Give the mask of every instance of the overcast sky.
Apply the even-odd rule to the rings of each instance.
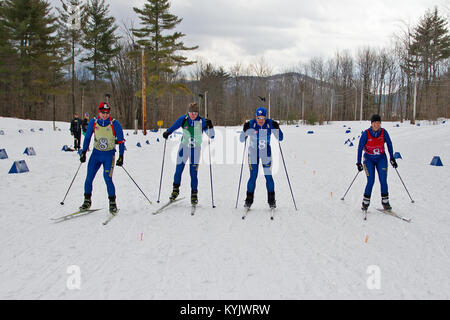
[[[177,29],[185,34],[184,43],[188,46],[200,45],[198,49],[187,54],[192,59],[200,58],[217,66],[228,68],[240,61],[244,66],[263,58],[272,68],[274,73],[284,71],[310,59],[315,56],[330,57],[337,51],[349,50],[352,55],[362,46],[380,47],[389,46],[394,32],[398,32],[404,22],[414,25],[424,14],[426,10],[437,6],[443,15],[449,16],[450,0],[267,0],[172,0],[170,12],[183,19]],[[120,25],[134,20],[136,25],[140,22],[132,8],[137,7],[142,8],[146,0],[106,0],[110,5],[110,11]],[[60,0],[50,0],[50,3],[59,5]]]

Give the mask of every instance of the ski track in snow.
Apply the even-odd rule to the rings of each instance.
[[[6,132],[0,139],[0,148],[6,148],[9,159],[0,160],[0,208],[0,299],[449,299],[450,285],[447,274],[450,263],[450,217],[447,210],[450,150],[441,142],[450,132],[448,124],[432,125],[424,121],[420,127],[407,124],[383,123],[393,140],[394,150],[401,153],[398,170],[416,203],[412,204],[394,169],[390,166],[388,178],[390,199],[395,212],[413,220],[410,224],[376,211],[381,205],[380,189],[377,177],[366,222],[359,208],[366,180],[363,174],[359,175],[344,201],[340,200],[356,172],[356,149],[361,131],[369,127],[369,122],[337,122],[324,126],[281,126],[286,135],[282,147],[298,210],[295,211],[276,140],[272,144],[277,207],[274,220],[270,220],[264,177],[260,168],[254,203],[245,220],[241,220],[249,166],[244,166],[238,209],[234,208],[241,164],[213,164],[215,210],[211,206],[209,163],[201,163],[199,171],[199,205],[194,216],[190,215],[189,168],[185,168],[179,197],[187,197],[157,215],[151,213],[167,202],[171,189],[175,165],[172,158],[179,143],[179,136],[168,140],[160,204],[156,203],[162,159],[163,140],[160,133],[134,135],[128,130],[124,166],[154,204],[149,204],[123,170],[116,166],[114,176],[120,213],[106,226],[101,225],[109,214],[106,189],[100,168],[94,183],[92,208],[104,209],[85,216],[57,223],[49,218],[74,212],[82,202],[86,165],[82,166],[63,206],[59,205],[79,165],[78,154],[60,151],[64,144],[71,146],[73,140],[69,133],[69,123],[56,122],[61,131],[53,131],[51,122],[0,118],[0,129]],[[381,272],[381,289],[372,291],[367,286],[367,267],[377,265]],[[80,268],[81,289],[69,289],[67,283],[71,275],[67,271],[73,264]],[[7,174],[14,160],[26,160],[30,172],[22,174]],[[445,167],[429,166],[434,155],[440,155]],[[24,148],[34,146],[37,156],[23,155]],[[240,144],[234,157],[240,161],[243,155]],[[214,140],[211,144],[213,154],[221,144]],[[347,138],[354,138],[353,147],[344,144]],[[352,128],[352,134],[345,134],[344,124]],[[237,137],[240,127],[229,127]],[[203,153],[208,152],[208,144],[204,138]],[[313,135],[305,134],[309,130],[315,130]],[[135,147],[141,141],[142,148]]]

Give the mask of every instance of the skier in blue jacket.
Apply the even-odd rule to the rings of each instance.
[[[364,193],[362,205],[362,210],[366,211],[369,207],[372,190],[375,180],[375,169],[377,170],[381,188],[382,205],[385,210],[391,210],[392,208],[389,202],[389,197],[387,179],[388,164],[384,144],[386,144],[390,155],[390,163],[396,169],[398,166],[394,157],[393,146],[389,135],[386,129],[381,128],[381,117],[376,114],[371,117],[371,127],[364,131],[361,136],[358,147],[357,158],[357,162],[356,164],[359,171],[365,170],[367,177],[367,184]],[[363,149],[364,151],[364,160],[361,164]]]
[[[263,107],[261,107],[256,110],[256,118],[245,123],[239,140],[243,143],[248,136],[250,141],[249,144],[248,155],[250,174],[247,186],[247,195],[244,206],[248,208],[252,205],[254,198],[254,193],[256,186],[256,182],[258,174],[259,161],[261,160],[266,180],[266,186],[268,193],[268,203],[271,208],[275,208],[276,206],[274,181],[272,175],[271,169],[272,163],[270,140],[272,132],[279,141],[283,141],[283,133],[280,129],[278,122],[267,118],[267,110]]]
[[[91,119],[88,124],[80,159],[83,164],[86,160],[86,153],[88,149],[92,135],[94,135],[94,146],[93,151],[88,163],[87,174],[85,182],[84,202],[79,210],[88,210],[91,205],[92,185],[97,172],[103,164],[103,175],[107,188],[109,203],[109,210],[112,215],[117,214],[116,196],[115,187],[112,180],[114,165],[123,166],[123,158],[125,147],[124,143],[125,141],[122,127],[118,120],[113,119],[110,115],[111,109],[110,105],[104,101],[99,104],[99,116],[95,119]],[[115,144],[119,144],[119,158],[115,164]]]
[[[198,172],[203,132],[205,132],[212,140],[215,136],[213,125],[211,120],[202,118],[199,115],[199,108],[196,102],[189,104],[188,113],[178,118],[172,126],[163,133],[163,137],[166,139],[175,131],[181,127],[183,129],[183,133],[177,156],[177,161],[176,170],[174,175],[173,190],[169,198],[172,202],[179,196],[179,188],[181,184],[182,174],[188,159],[190,159],[191,194],[191,204],[196,205],[198,202]]]

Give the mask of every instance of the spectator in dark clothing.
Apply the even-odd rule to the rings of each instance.
[[[81,119],[78,118],[78,114],[76,113],[74,114],[74,118],[71,122],[70,131],[71,131],[71,135],[74,136],[74,147],[77,151],[78,150],[80,149],[81,135],[81,126],[82,122]]]

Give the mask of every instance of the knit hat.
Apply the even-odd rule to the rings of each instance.
[[[380,115],[376,114],[375,114],[373,115],[372,115],[371,119],[371,123],[376,122],[381,122],[381,118]]]
[[[267,117],[265,116],[267,116],[267,112],[266,108],[262,107],[259,107],[256,111],[256,117],[261,116]]]
[[[85,117],[89,117],[89,113],[86,112],[84,115]]]
[[[101,102],[99,105],[98,110],[99,108],[99,112],[105,111],[110,112],[111,110],[111,109],[110,105],[106,102]]]
[[[199,113],[199,108],[197,103],[193,102],[189,104],[188,108],[188,112],[194,112]]]

